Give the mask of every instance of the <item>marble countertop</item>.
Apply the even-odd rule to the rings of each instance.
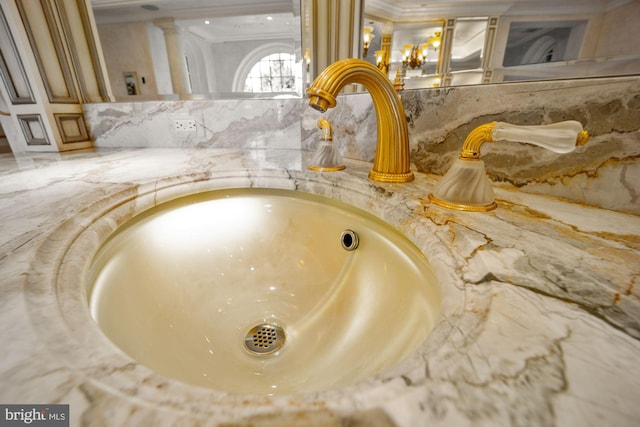
[[[637,425],[640,421],[640,305],[637,284],[640,273],[640,217],[496,187],[497,210],[484,214],[447,211],[429,203],[427,196],[439,177],[416,172],[416,181],[406,184],[379,184],[366,179],[370,164],[348,160],[346,171],[320,174],[306,170],[307,153],[294,150],[178,149],[103,149],[60,154],[0,155],[0,314],[3,355],[0,364],[0,403],[70,404],[71,425],[184,426],[412,426],[518,425],[535,426]],[[87,229],[98,213],[125,200],[154,196],[153,203],[189,188],[191,192],[223,186],[274,186],[324,194],[369,210],[403,232],[429,257],[442,287],[444,308],[431,337],[410,358],[374,378],[344,388],[297,396],[240,396],[191,386],[153,374],[124,356],[109,358],[92,341],[84,314],[73,312],[83,301],[63,292],[73,283],[49,283],[55,273],[74,268],[60,263],[64,244],[79,229]]]

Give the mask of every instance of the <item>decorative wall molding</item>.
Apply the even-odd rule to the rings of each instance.
[[[100,56],[97,48],[98,44],[91,25],[91,11],[87,9],[87,3],[83,1],[77,1],[72,4],[65,2],[56,2],[54,6],[58,8],[61,25],[66,35],[66,40],[69,45],[70,61],[76,75],[82,102],[105,102],[111,100],[105,74],[102,72]]]
[[[62,139],[63,144],[86,141],[89,139],[89,135],[85,125],[84,118],[81,113],[63,113],[61,114],[54,114],[57,126]]]
[[[6,87],[10,103],[15,105],[22,104],[35,104],[35,100],[21,59],[8,25],[5,15],[0,4],[0,75]]]
[[[42,118],[39,114],[24,114],[16,116],[23,132],[26,142],[28,146],[47,145],[51,145],[46,132]]]
[[[16,4],[31,46],[50,103],[69,103],[78,104],[79,100],[77,96],[71,70],[66,55],[61,34],[58,27],[53,9],[47,0],[17,0]]]

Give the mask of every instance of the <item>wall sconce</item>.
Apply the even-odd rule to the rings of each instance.
[[[441,32],[435,32],[435,35],[427,40],[427,44],[431,46],[436,50],[440,47],[441,43]]]
[[[369,26],[365,26],[363,30],[363,57],[367,57],[369,47],[371,42],[375,37],[375,35],[371,32],[373,31],[373,27]]]
[[[304,55],[304,59],[306,66],[306,71],[309,72],[310,68],[311,57],[310,50],[311,49],[307,48],[306,47]]]
[[[377,66],[383,73],[388,74],[390,62],[389,64],[389,58],[388,51],[383,49],[384,50],[379,50],[375,52],[376,64]]]

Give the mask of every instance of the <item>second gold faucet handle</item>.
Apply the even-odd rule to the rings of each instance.
[[[508,141],[528,143],[548,149],[557,153],[567,153],[573,151],[575,147],[586,143],[588,139],[588,134],[583,128],[582,124],[577,121],[570,120],[547,125],[534,125],[530,126],[514,125],[502,122],[497,122],[492,134],[494,141]]]
[[[323,132],[322,138],[320,138],[324,141],[332,141],[333,137],[332,136],[332,128],[331,124],[328,120],[324,118],[320,118],[318,121],[317,125]]]

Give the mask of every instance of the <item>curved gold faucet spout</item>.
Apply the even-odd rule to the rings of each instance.
[[[337,94],[348,84],[358,83],[363,85],[371,95],[376,113],[377,123],[377,140],[376,153],[373,166],[369,173],[369,178],[382,182],[408,182],[414,179],[413,173],[410,169],[410,152],[407,123],[403,107],[399,96],[387,76],[376,67],[366,61],[358,59],[344,59],[336,62],[328,66],[315,80],[306,92],[309,99],[309,106],[324,113],[327,109],[335,107]]]

